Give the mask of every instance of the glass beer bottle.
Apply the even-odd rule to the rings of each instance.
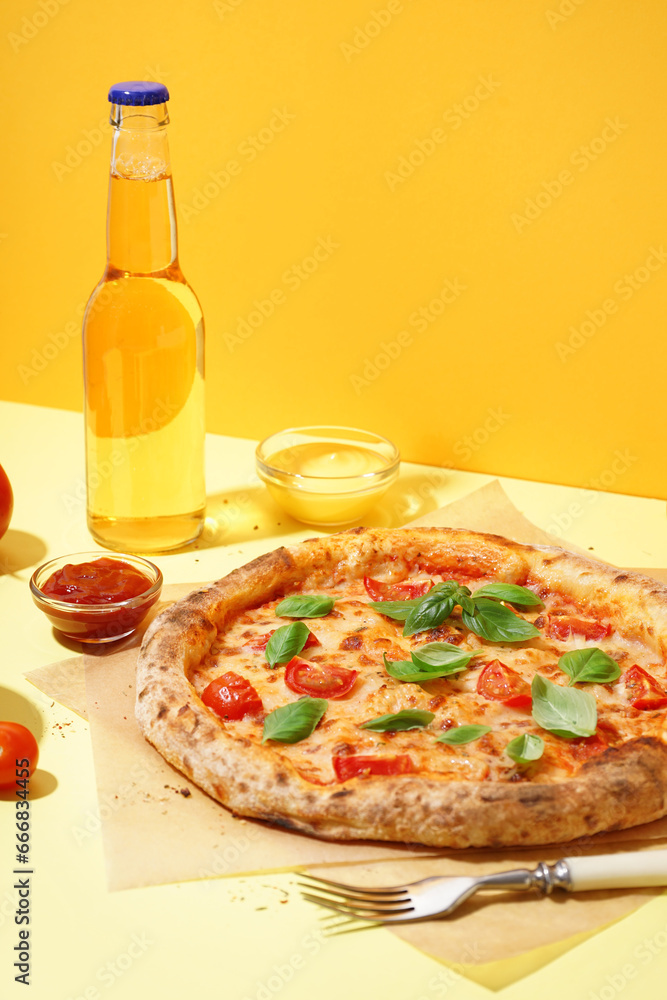
[[[155,553],[178,548],[197,538],[203,528],[205,503],[204,462],[204,331],[202,314],[197,298],[183,277],[178,261],[176,224],[167,134],[169,93],[163,84],[130,82],[113,86],[109,93],[113,130],[107,224],[108,267],[88,302],[83,324],[88,529],[98,543],[110,549]]]

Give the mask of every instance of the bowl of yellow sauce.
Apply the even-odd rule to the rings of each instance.
[[[283,430],[264,439],[256,449],[256,465],[258,474],[277,503],[296,520],[315,526],[341,527],[358,523],[397,478],[400,462],[399,451],[391,441],[372,432],[340,426],[312,426]]]

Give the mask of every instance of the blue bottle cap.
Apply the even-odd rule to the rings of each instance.
[[[160,83],[141,81],[126,81],[114,85],[109,89],[108,99],[110,103],[134,106],[145,106],[166,103],[169,99],[169,93],[167,87]]]

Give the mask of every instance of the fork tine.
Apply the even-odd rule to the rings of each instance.
[[[364,905],[360,903],[353,904],[341,902],[303,892],[303,897],[307,900],[350,917],[354,917],[361,920],[371,920],[387,922],[406,919],[406,915],[410,914],[414,908],[411,904],[398,906],[394,903],[389,908],[386,904],[370,905]]]
[[[378,888],[354,886],[344,883],[332,881],[321,877],[305,873],[302,876],[318,884],[314,887],[325,891],[337,892],[350,898],[375,899],[381,899],[386,896],[394,896],[402,894],[403,898],[408,898],[408,889],[404,886],[382,887]],[[313,886],[306,884],[306,888],[313,888]],[[297,883],[301,886],[305,883]]]
[[[334,890],[324,889],[327,895],[318,894],[315,887],[302,884],[302,895],[308,894],[312,897],[352,909],[369,909],[382,912],[396,912],[407,906],[413,906],[410,897],[395,899],[390,899],[346,893]]]

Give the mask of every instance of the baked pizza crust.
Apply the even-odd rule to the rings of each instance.
[[[389,530],[362,528],[275,550],[238,569],[209,588],[195,592],[161,614],[148,628],[138,660],[136,715],[144,735],[171,764],[232,811],[330,840],[366,839],[396,841],[451,848],[518,846],[563,842],[602,831],[619,830],[657,819],[667,813],[667,744],[658,736],[637,737],[587,760],[573,776],[564,781],[483,782],[445,780],[436,775],[406,774],[376,778],[355,778],[333,785],[318,785],[305,780],[292,764],[271,747],[236,735],[200,699],[189,679],[234,614],[303,589],[313,591],[367,575],[404,574],[418,562],[441,566],[448,572],[472,570],[504,581],[564,594],[584,613],[611,615],[626,634],[643,642],[663,663],[667,654],[667,587],[649,578],[626,572],[554,547],[528,546],[498,536],[454,529],[424,528]]]

